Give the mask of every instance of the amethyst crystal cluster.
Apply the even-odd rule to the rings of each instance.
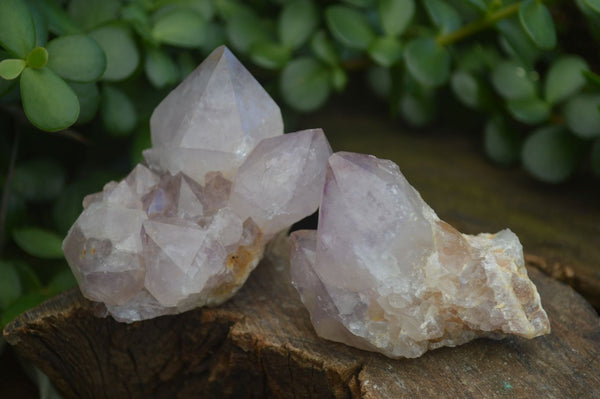
[[[199,306],[220,304],[235,294],[261,259],[266,242],[274,235],[317,209],[324,181],[325,165],[332,150],[320,128],[283,135],[283,124],[278,106],[228,49],[220,46],[193,73],[164,99],[151,117],[152,147],[144,152],[148,167],[138,164],[123,181],[108,183],[100,193],[90,195],[84,199],[84,210],[69,232],[63,244],[64,252],[83,293],[89,299],[104,303],[109,313],[118,320],[128,322],[182,312]]]

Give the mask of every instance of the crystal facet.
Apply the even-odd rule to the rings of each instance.
[[[64,253],[86,298],[105,303],[108,312],[117,320],[128,322],[186,311],[199,306],[220,304],[235,294],[261,259],[266,242],[274,235],[317,209],[325,179],[325,165],[331,151],[323,132],[317,129],[283,135],[283,125],[279,109],[269,96],[225,47],[216,50],[156,108],[151,120],[153,147],[144,153],[150,168],[138,164],[123,181],[107,183],[102,192],[89,195],[83,200],[84,210],[69,232],[63,244]]]
[[[407,181],[393,162],[366,155],[341,152],[329,157],[317,231],[300,231],[292,234],[291,274],[292,280],[309,312],[316,331],[322,337],[393,357],[418,357],[428,350],[444,346],[455,346],[479,337],[498,338],[508,333],[530,338],[550,332],[550,325],[534,284],[528,279],[521,245],[516,235],[507,229],[494,234],[465,235],[441,220]]]

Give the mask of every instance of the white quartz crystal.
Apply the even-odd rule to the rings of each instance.
[[[261,259],[266,242],[279,231],[317,210],[325,177],[325,166],[331,150],[322,130],[316,129],[283,135],[283,124],[278,106],[226,47],[219,47],[157,107],[151,118],[152,148],[144,151],[149,167],[137,165],[123,181],[107,183],[102,192],[89,195],[84,200],[84,209],[64,240],[63,251],[85,297],[104,303],[108,312],[117,320],[128,322],[183,312],[199,306],[220,304],[235,294]]]
[[[439,218],[407,181],[393,162],[366,155],[341,152],[329,157],[317,231],[300,231],[292,234],[291,268],[292,280],[309,312],[316,331],[322,337],[367,350],[380,352],[390,357],[418,357],[429,349],[459,345],[478,337],[497,338],[509,333],[529,338],[549,333],[550,325],[534,284],[528,279],[521,245],[516,235],[507,229],[495,234],[482,233],[474,236],[462,234]]]

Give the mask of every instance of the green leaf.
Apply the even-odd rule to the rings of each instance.
[[[159,88],[163,88],[177,83],[179,76],[179,69],[169,54],[159,48],[154,48],[150,47],[146,49],[145,56],[145,63],[144,65],[147,78],[154,87]]]
[[[480,91],[481,90],[479,81],[470,73],[462,71],[457,71],[452,74],[450,82],[454,93],[459,100],[468,107],[475,108],[479,107],[481,102]]]
[[[81,28],[75,24],[75,23],[68,15],[60,4],[53,0],[35,0],[41,12],[44,16],[48,25],[48,30],[58,36],[80,33],[82,32]]]
[[[390,73],[390,69],[377,66],[368,69],[367,74],[367,79],[369,86],[373,91],[375,95],[382,99],[388,99],[391,93],[392,81]]]
[[[149,124],[142,124],[135,132],[132,144],[130,157],[131,159],[132,167],[139,163],[146,162],[142,154],[142,151],[151,147],[152,146],[150,133]]]
[[[38,305],[47,299],[48,299],[48,296],[43,294],[40,292],[32,292],[25,295],[19,297],[19,298],[12,302],[10,306],[5,309],[2,313],[1,317],[0,322],[1,327],[3,327],[22,313]]]
[[[532,67],[535,61],[540,55],[541,52],[531,39],[524,31],[520,25],[518,19],[514,18],[500,20],[496,25],[502,36],[506,42],[508,53],[512,55],[513,54],[528,66]]]
[[[27,117],[33,125],[43,130],[50,131],[56,131],[64,129],[73,124],[77,120],[79,113],[79,103],[77,97],[73,91],[61,78],[48,68],[37,69],[29,68],[25,68],[20,79],[20,85],[23,108]]]
[[[159,42],[181,47],[195,48],[203,45],[206,35],[205,29],[206,22],[202,15],[191,9],[174,9],[174,10],[161,16],[156,20],[152,29],[152,36]]]
[[[17,78],[21,73],[26,66],[26,62],[21,59],[6,59],[0,62],[0,77],[7,80],[12,80]]]
[[[328,26],[333,36],[343,44],[351,48],[365,50],[375,38],[375,34],[371,28],[365,15],[351,8],[340,5],[334,5],[327,8],[325,12],[326,20]]]
[[[534,82],[530,78],[528,73],[523,66],[513,61],[503,61],[496,66],[492,72],[492,82],[497,92],[507,100],[531,97],[535,95],[536,89]]]
[[[13,238],[17,245],[24,251],[30,255],[41,258],[48,259],[58,259],[63,258],[62,243],[62,237],[55,233],[54,232],[34,227],[30,227],[26,228],[21,228],[13,231]]]
[[[67,290],[77,286],[77,282],[72,272],[69,268],[64,268],[52,277],[48,284],[46,288],[48,295],[53,296],[61,293]]]
[[[207,24],[205,28],[206,34],[206,38],[203,47],[202,52],[205,54],[209,54],[212,50],[226,42],[227,37],[225,27],[222,23],[218,22],[212,22]],[[196,67],[196,65],[193,66]]]
[[[84,124],[90,122],[95,116],[100,104],[100,94],[97,85],[94,83],[81,83],[69,82],[68,84],[77,96],[80,106],[80,112],[76,124]]]
[[[347,73],[343,69],[338,67],[339,68],[333,68],[331,74],[331,82],[333,87],[335,91],[340,92],[344,90],[346,86],[348,81],[348,77]]]
[[[322,61],[331,66],[335,66],[339,63],[339,58],[337,53],[331,41],[327,36],[325,32],[319,31],[312,37],[311,42],[311,49],[315,56]]]
[[[585,138],[591,138],[600,136],[600,114],[599,110],[600,102],[600,94],[585,93],[576,96],[569,99],[565,105],[564,110],[564,115],[566,124],[569,129],[578,136]]]
[[[65,180],[65,172],[62,166],[52,159],[36,158],[35,159],[20,163],[15,167],[12,187],[12,191],[28,201],[47,201],[52,199],[59,195],[64,186]]]
[[[509,129],[501,119],[492,119],[486,126],[484,132],[484,148],[486,153],[492,161],[501,166],[509,166],[513,164],[519,159],[520,151],[520,140],[518,135],[514,129]]]
[[[291,106],[297,110],[307,112],[315,109],[322,105],[328,98],[330,91],[330,79],[328,69],[322,64],[316,60],[311,58],[299,58],[289,63],[283,71],[280,78],[280,86],[284,100]]]
[[[435,101],[431,93],[423,93],[419,95],[407,92],[401,96],[399,105],[400,113],[405,121],[412,126],[417,127],[423,127],[431,123],[435,119],[436,113]]]
[[[29,52],[34,48],[36,39],[33,18],[25,2],[21,0],[0,0],[0,45],[11,54],[16,57],[24,59]]]
[[[140,60],[140,56],[136,45],[130,34],[128,29],[120,25],[112,24],[105,25],[90,32],[90,35],[103,50],[106,57],[106,68],[101,78],[108,81],[119,81],[127,78],[134,72],[138,65]]]
[[[545,84],[545,99],[551,104],[555,104],[560,102],[571,96],[581,89],[585,84],[585,78],[582,72],[589,70],[588,64],[580,57],[567,55],[556,60],[551,66],[548,73]]]
[[[242,53],[246,53],[250,50],[250,46],[256,43],[268,41],[270,40],[268,31],[266,30],[263,22],[253,13],[235,14],[227,25],[227,35],[229,40],[236,49]]]
[[[550,183],[558,183],[564,181],[569,178],[574,171],[578,163],[580,150],[580,144],[575,137],[566,132],[563,128],[556,126],[548,126],[532,132],[524,143],[521,154],[521,158],[525,169],[533,176],[542,181]]]
[[[121,18],[129,23],[142,38],[149,43],[157,44],[152,37],[150,18],[145,9],[138,3],[130,3],[121,8]]]
[[[423,85],[434,87],[441,86],[448,80],[450,72],[450,56],[446,48],[438,45],[433,38],[428,38],[424,37],[411,40],[407,45],[405,51],[405,58],[407,67],[412,76]]]
[[[425,6],[428,14],[433,23],[440,29],[440,33],[444,34],[455,31],[460,27],[462,23],[460,15],[453,7],[443,0],[424,0]]]
[[[48,36],[48,27],[46,19],[42,12],[38,1],[34,0],[26,0],[33,21],[36,39],[35,42],[35,47],[42,47],[46,44]]]
[[[126,94],[117,88],[105,85],[102,91],[102,119],[105,127],[109,133],[115,136],[122,136],[127,135],[133,131],[137,123],[137,113],[133,104]]]
[[[591,154],[591,158],[590,156],[592,170],[595,175],[600,177],[600,139],[596,139],[593,145],[592,144]]]
[[[286,4],[282,10],[278,20],[278,30],[280,41],[285,45],[295,49],[304,44],[317,26],[319,17],[318,10],[312,1],[308,0],[296,0]]]
[[[41,289],[42,287],[41,281],[32,268],[26,263],[21,260],[14,259],[9,262],[14,266],[14,267],[19,277],[21,288],[21,292],[25,293]]]
[[[595,11],[599,13],[600,13],[600,0],[584,0],[587,5]]]
[[[103,51],[100,47],[93,39],[86,35],[75,34],[59,37],[49,42],[47,48],[49,54],[48,67],[65,79],[77,82],[90,82],[99,79],[106,69],[106,57]]]
[[[551,110],[549,105],[544,101],[534,96],[535,97],[513,99],[509,100],[507,104],[509,111],[514,118],[521,122],[532,125],[538,124],[548,119]]]
[[[378,5],[379,16],[383,30],[389,35],[394,36],[401,35],[409,24],[413,17],[415,12],[415,7],[414,0],[379,0]]]
[[[8,307],[14,300],[18,298],[22,291],[19,275],[14,265],[4,260],[0,260],[0,310]]]
[[[526,0],[519,6],[519,19],[523,28],[537,46],[542,49],[552,49],[556,44],[556,33],[552,17],[546,6],[540,0]]]
[[[279,69],[285,67],[291,56],[291,49],[288,47],[278,43],[266,42],[260,42],[252,45],[249,52],[251,60],[257,65],[267,69]]]
[[[587,80],[590,83],[599,87],[600,87],[600,75],[599,75],[587,70],[582,71],[582,72],[584,76]]]
[[[73,20],[83,29],[87,31],[105,23],[109,22],[117,18],[121,4],[120,0],[70,0],[68,6],[68,13]]]
[[[34,68],[42,68],[47,65],[48,59],[48,53],[45,47],[37,47],[32,50],[27,56],[25,61],[26,61],[27,66]]]
[[[382,66],[388,67],[398,62],[402,57],[403,49],[399,40],[394,37],[389,36],[387,37],[381,37],[374,40],[368,48],[368,53],[373,60],[378,64]]]

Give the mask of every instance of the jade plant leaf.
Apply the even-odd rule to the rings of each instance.
[[[519,19],[525,31],[539,48],[544,49],[552,49],[556,44],[556,33],[553,20],[549,10],[547,8],[540,0],[525,0],[519,8]]]
[[[103,50],[106,57],[106,67],[102,79],[110,81],[117,81],[122,80],[130,76],[138,66],[140,59],[139,51],[128,29],[122,25],[114,24],[109,24],[98,28],[90,32],[90,35]]]
[[[486,153],[492,161],[499,165],[506,166],[514,164],[519,158],[520,140],[516,130],[507,128],[507,127],[502,120],[496,118],[491,120],[486,126],[484,132],[484,148]]]
[[[300,58],[289,63],[283,71],[281,75],[280,85],[283,97],[288,104],[300,111],[308,111],[316,109],[324,103],[328,97],[330,92],[330,81],[328,68],[318,61],[311,58]]]
[[[30,255],[41,258],[48,259],[59,259],[63,257],[62,244],[62,237],[51,231],[34,227],[24,227],[13,231],[13,238],[17,245],[24,251]]]
[[[270,42],[259,42],[252,45],[249,52],[250,56],[254,63],[267,69],[279,69],[285,66],[291,57],[291,49],[287,46],[278,43]]]
[[[582,93],[569,99],[565,105],[564,110],[565,121],[568,128],[576,135],[583,138],[591,138],[600,136],[600,113],[599,109],[600,103],[600,94],[590,93]]]
[[[302,0],[298,0],[287,3],[284,7],[278,19],[278,32],[281,43],[294,49],[299,47],[306,42],[318,24],[318,10],[312,1]]]
[[[412,76],[423,85],[434,87],[440,86],[446,82],[449,78],[450,72],[450,56],[447,49],[437,44],[433,38],[422,37],[414,39],[407,44],[404,55],[408,69]]]
[[[379,0],[378,5],[379,18],[383,29],[386,34],[392,36],[397,36],[402,34],[414,16],[415,10],[415,4],[414,0]]]
[[[535,95],[536,88],[534,82],[531,80],[525,67],[514,61],[503,61],[494,68],[491,76],[493,85],[498,93],[507,100],[525,98]]]
[[[11,80],[16,79],[21,73],[24,69],[26,65],[25,61],[21,59],[7,59],[0,62],[0,76],[2,79]]]
[[[538,124],[549,118],[551,107],[544,101],[534,96],[526,98],[520,98],[509,100],[507,104],[509,111],[514,118],[521,122],[532,125]]]
[[[333,44],[324,31],[319,31],[312,37],[310,45],[311,45],[311,49],[315,56],[327,64],[331,66],[337,65],[339,61],[339,57],[333,45]]]
[[[161,88],[175,84],[179,78],[179,69],[169,54],[160,48],[147,48],[145,52],[145,58],[144,67],[147,78],[154,87]]]
[[[48,67],[65,79],[76,82],[90,82],[99,79],[106,69],[106,57],[101,47],[93,39],[86,35],[76,34],[59,37],[49,42],[47,48],[49,54],[48,63]]]
[[[243,53],[247,53],[252,45],[259,42],[264,42],[270,40],[269,33],[265,27],[263,22],[252,12],[235,14],[227,25],[227,36],[229,40],[235,48]]]
[[[137,113],[133,104],[127,95],[123,91],[111,86],[105,85],[102,91],[102,118],[104,125],[110,134],[117,136],[127,135],[133,131],[137,123]]]
[[[364,50],[367,48],[375,37],[375,35],[365,15],[357,10],[341,5],[334,5],[327,8],[325,12],[326,19],[328,26],[334,37],[342,43],[349,47]]]
[[[74,123],[77,119],[80,111],[78,99],[76,95],[66,82],[50,69],[46,68],[36,69],[27,67],[22,73],[20,80],[20,86],[23,108],[27,117],[33,125],[43,130],[50,131],[56,131],[64,129]]]
[[[402,58],[403,50],[401,43],[397,38],[390,36],[385,37],[381,37],[374,40],[369,47],[368,52],[371,58],[378,64],[382,66],[388,67],[398,62]]]
[[[68,84],[77,96],[80,106],[80,112],[76,124],[84,124],[90,122],[95,116],[100,104],[100,94],[96,83],[83,83],[69,82]]]
[[[442,34],[451,32],[459,28],[462,22],[460,15],[452,6],[445,1],[439,0],[424,0],[425,6],[431,20],[439,29]]]
[[[68,4],[68,13],[73,20],[84,30],[89,30],[115,19],[118,15],[122,3],[118,0],[70,0]]]
[[[585,77],[582,72],[590,69],[587,62],[580,57],[576,56],[565,56],[556,60],[551,66],[548,73],[545,84],[545,98],[551,104],[556,104],[566,99],[574,94],[585,85]]]
[[[35,45],[36,39],[34,24],[32,16],[25,2],[21,0],[0,0],[0,45],[12,55],[21,58],[25,58]]]
[[[159,42],[176,46],[183,47],[192,48],[201,46],[204,42],[206,35],[205,28],[206,22],[202,15],[192,9],[179,8],[162,15],[156,20],[152,29],[152,36]]]
[[[548,126],[539,129],[530,134],[524,143],[521,154],[523,165],[527,171],[539,180],[550,183],[558,183],[566,180],[574,171],[578,163],[579,157],[579,148],[580,144],[576,138],[567,132],[564,128],[557,126]]]

